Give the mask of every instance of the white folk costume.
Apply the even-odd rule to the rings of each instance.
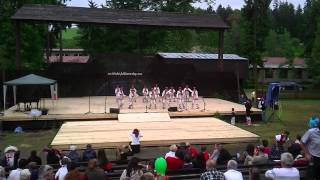
[[[155,110],[157,108],[156,105],[157,104],[156,101],[157,97],[156,99],[156,91],[153,89],[152,88],[149,92],[149,101],[150,105],[149,103],[149,108],[150,110],[153,104],[154,106]]]
[[[184,108],[187,110],[188,109],[187,104],[189,101],[190,94],[192,91],[187,85],[183,90],[183,98]]]
[[[192,110],[195,106],[196,109],[199,109],[198,98],[199,100],[198,92],[196,88],[193,88],[192,93],[191,91],[192,103]]]
[[[138,96],[137,91],[134,87],[131,87],[129,91],[129,109],[132,109],[133,107],[133,103],[136,102],[136,97]]]
[[[166,87],[164,91],[163,89],[162,95],[162,99],[163,109],[167,108],[166,107],[166,106],[169,107],[170,105],[170,101],[169,103],[170,97],[170,92],[168,88]]]
[[[180,87],[176,94],[176,97],[178,101],[178,107],[181,111],[182,110],[185,108],[184,105],[183,100],[184,102],[183,98],[184,94],[183,96],[183,91]]]
[[[160,96],[161,92],[159,86],[158,85],[154,85],[156,86],[152,89],[155,91],[156,99],[157,100],[160,102],[161,102],[161,100]]]
[[[148,101],[149,92],[148,88],[144,87],[142,91],[143,97],[143,103],[147,103]]]
[[[122,88],[117,87],[115,90],[116,100],[117,104],[119,109],[122,108],[123,104],[123,100],[124,96],[125,96]]]
[[[172,86],[169,91],[169,93],[170,97],[169,102],[175,102],[175,92],[176,92],[174,88]]]

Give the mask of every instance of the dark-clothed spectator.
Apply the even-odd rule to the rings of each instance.
[[[83,161],[87,162],[88,161],[91,159],[93,159],[97,158],[97,156],[95,150],[93,150],[91,144],[88,144],[86,147],[86,149],[83,153]]]
[[[43,152],[47,153],[46,154],[47,165],[48,164],[59,164],[60,159],[61,155],[60,151],[51,147],[50,145],[49,147],[44,149]]]
[[[105,150],[103,149],[99,149],[98,152],[98,156],[97,158],[98,162],[98,166],[104,170],[105,171],[106,171],[110,172],[112,169],[112,163],[110,162],[109,161],[105,153]]]
[[[273,145],[270,152],[269,159],[274,160],[279,160],[281,156],[281,154],[285,152],[284,149],[284,147],[283,146],[276,143],[276,144]]]
[[[30,171],[31,174],[30,179],[31,180],[38,180],[39,176],[39,170],[37,165],[36,162],[30,162],[27,166]]]
[[[54,180],[54,175],[53,168],[51,166],[47,165],[42,165],[41,167],[40,165],[39,172],[39,180]]]
[[[244,165],[252,165],[252,161],[254,156],[255,148],[253,144],[248,144],[246,148],[246,151],[244,157],[245,155]]]
[[[194,166],[192,162],[192,158],[190,154],[188,153],[184,156],[184,160],[183,169],[192,169]]]
[[[85,179],[90,180],[104,180],[106,179],[105,172],[104,173],[103,169],[99,168],[97,164],[97,159],[90,159],[88,163],[88,167],[86,172],[85,175]]]
[[[77,152],[76,147],[75,145],[71,145],[70,147],[70,151],[67,156],[71,161],[72,162],[73,162],[77,163],[81,161],[81,158],[79,153]]]
[[[28,163],[33,162],[34,162],[38,165],[41,165],[42,163],[42,161],[40,157],[36,155],[38,154],[37,153],[34,149],[32,152],[31,150],[30,157],[27,159]]]
[[[224,174],[221,172],[217,170],[216,169],[216,163],[215,161],[210,159],[206,163],[206,167],[207,171],[206,172],[201,174],[200,179],[201,180],[224,180],[225,178],[224,179]]]
[[[120,180],[139,180],[142,175],[143,175],[142,166],[139,165],[138,162],[139,164],[139,159],[135,157],[133,157],[129,162],[127,167],[123,172],[120,178]]]

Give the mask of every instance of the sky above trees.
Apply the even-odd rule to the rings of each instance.
[[[216,2],[214,8],[215,10],[220,3],[222,6],[226,6],[230,5],[233,9],[241,9],[243,6],[244,5],[244,1],[242,0],[216,0]],[[88,7],[88,1],[86,0],[71,0],[71,1],[66,3],[70,6],[84,7]],[[305,2],[305,0],[280,0],[284,2],[286,1],[295,5],[296,8],[299,5],[303,6]],[[206,9],[207,5],[206,3],[197,3],[196,2],[195,7],[200,7]],[[95,3],[99,5],[101,4],[105,4],[105,0],[94,0]]]

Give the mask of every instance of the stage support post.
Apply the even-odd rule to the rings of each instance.
[[[236,71],[237,85],[238,100],[239,103],[240,97],[240,85],[239,70],[239,62],[237,62],[236,67]]]
[[[220,30],[219,32],[218,49],[218,54],[219,68],[222,73],[223,70],[223,62],[224,46],[224,30]]]

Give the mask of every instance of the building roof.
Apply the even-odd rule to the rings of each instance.
[[[62,56],[62,63],[69,63],[80,64],[84,64],[88,62],[89,60],[89,56],[77,56],[70,55],[66,56]],[[56,63],[60,62],[60,56],[49,56],[49,63]]]
[[[218,60],[218,54],[214,54],[198,53],[165,53],[159,52],[161,53],[157,53],[161,58],[175,60],[207,60]],[[235,54],[223,54],[223,60],[240,60],[247,61],[247,59],[239,56]]]
[[[11,17],[14,20],[49,22],[75,23],[78,24],[92,24],[115,25],[136,26],[161,27],[165,27],[203,29],[219,29],[223,30],[229,27],[219,16],[211,14],[202,15],[183,13],[162,12],[146,11],[120,10],[115,10],[104,8],[95,8],[73,7],[50,5],[24,5]]]
[[[264,64],[263,62],[264,68],[289,68],[291,67],[288,61],[285,57],[265,57],[264,59],[263,57]],[[306,68],[307,66],[304,59],[302,58],[294,58],[292,66],[295,68]]]
[[[13,85],[11,86],[18,85],[51,85],[56,83],[56,80],[50,79],[40,76],[34,74],[30,74],[16,79],[10,81],[4,82],[4,85]]]

